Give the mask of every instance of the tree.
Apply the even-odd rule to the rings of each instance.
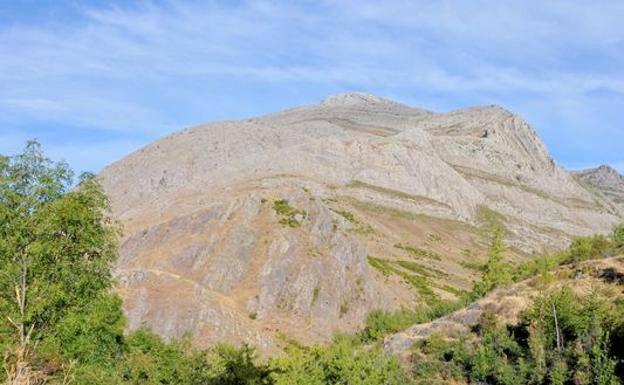
[[[26,379],[44,376],[33,364],[34,349],[47,339],[62,338],[62,328],[72,323],[71,318],[110,298],[108,291],[112,286],[111,267],[117,256],[117,228],[108,215],[108,201],[94,177],[81,178],[77,186],[73,186],[73,174],[65,162],[55,163],[44,156],[40,144],[30,140],[22,154],[11,157],[3,157],[0,161],[0,277],[0,344],[5,346],[5,366],[8,384],[26,383]],[[122,329],[117,321],[116,333]]]
[[[481,281],[475,283],[471,295],[473,300],[481,297],[496,287],[503,284],[509,284],[512,280],[512,273],[509,267],[503,261],[504,253],[506,249],[503,237],[503,229],[498,226],[493,230],[488,251],[488,258]]]
[[[624,246],[624,224],[620,224],[620,225],[614,227],[612,235],[612,239],[613,241],[616,245],[616,247],[621,246],[619,247]]]

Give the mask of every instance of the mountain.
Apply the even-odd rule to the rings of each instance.
[[[619,206],[620,210],[624,210],[624,177],[613,168],[607,165],[603,165],[593,169],[578,171],[574,173],[578,179],[594,188],[599,192],[605,195],[612,201]]]
[[[177,338],[190,331],[199,346],[221,341],[247,342],[268,353],[277,352],[284,338],[310,342],[326,341],[334,331],[355,331],[370,311],[431,302],[440,298],[452,299],[471,287],[484,257],[488,229],[495,224],[505,227],[509,263],[518,263],[534,253],[566,245],[572,236],[608,231],[624,218],[624,209],[612,194],[602,193],[556,164],[532,127],[516,115],[497,106],[476,107],[445,113],[434,113],[368,94],[348,93],[327,98],[319,104],[245,120],[218,122],[187,129],[159,140],[105,168],[99,177],[111,201],[114,216],[123,224],[125,230],[116,272],[131,330],[147,324],[164,337]]]

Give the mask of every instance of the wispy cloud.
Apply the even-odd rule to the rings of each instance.
[[[0,29],[0,123],[28,136],[26,125],[44,122],[73,127],[80,131],[107,131],[109,140],[148,141],[173,129],[202,121],[262,113],[299,103],[311,103],[326,94],[347,89],[366,90],[436,109],[449,109],[477,103],[498,103],[517,110],[532,121],[558,157],[567,165],[583,157],[614,162],[623,161],[614,148],[613,139],[624,140],[624,129],[618,125],[624,106],[624,2],[549,1],[501,2],[483,0],[442,2],[368,1],[273,2],[260,0],[239,2],[147,1],[138,3],[114,2],[102,7],[83,6],[75,20],[55,23],[13,23]],[[96,151],[83,156],[99,167],[118,156]],[[10,146],[0,144],[0,151],[12,150]],[[600,142],[600,136],[611,137],[611,141]]]

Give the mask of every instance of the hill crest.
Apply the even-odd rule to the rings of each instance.
[[[564,246],[572,236],[607,231],[624,216],[609,196],[597,193],[555,163],[533,128],[519,117],[499,107],[478,107],[445,113],[434,113],[368,95],[349,93],[328,98],[323,103],[246,120],[211,123],[182,131],[157,141],[106,168],[99,177],[111,200],[114,215],[126,228],[117,272],[131,329],[147,324],[164,336],[180,337],[189,330],[201,345],[225,339],[234,342],[251,341],[267,352],[278,350],[280,333],[307,343],[329,339],[335,328],[348,332],[358,328],[369,310],[407,306],[437,298],[453,298],[469,287],[477,273],[465,264],[483,258],[485,228],[495,223],[504,226],[510,250],[507,258],[512,264],[546,248]]]

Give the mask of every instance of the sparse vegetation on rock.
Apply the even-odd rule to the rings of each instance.
[[[413,246],[400,243],[394,245],[394,247],[405,251],[412,256],[418,258],[425,258],[440,261],[443,259],[441,255],[433,251]]]
[[[273,208],[277,215],[280,217],[279,222],[280,224],[291,227],[296,227],[300,226],[302,220],[306,217],[307,213],[303,210],[296,209],[289,204],[287,200],[282,199],[280,200],[275,200],[273,203]]]
[[[620,346],[622,337],[621,331],[624,325],[624,309],[622,303],[603,297],[598,292],[580,298],[570,290],[564,288],[538,297],[530,308],[525,311],[519,323],[514,325],[498,324],[496,314],[485,313],[473,333],[451,340],[435,335],[418,343],[415,347],[415,355],[413,359],[413,372],[416,382],[422,384],[446,384],[451,382],[468,383],[485,383],[497,385],[558,384],[616,385],[620,383],[621,375],[618,366],[622,357]]]

